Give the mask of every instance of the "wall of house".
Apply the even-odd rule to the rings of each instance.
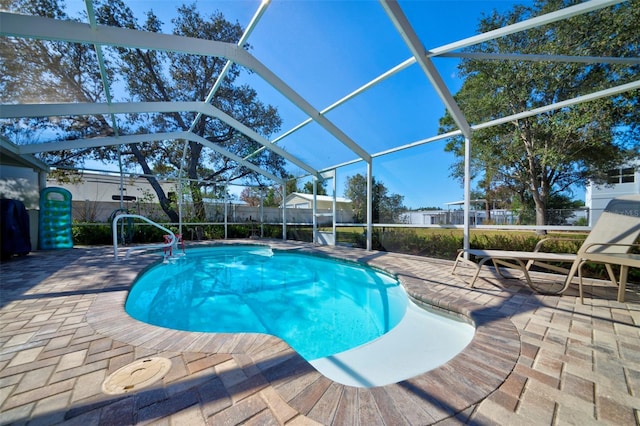
[[[612,181],[617,180],[617,183],[612,183],[608,185],[595,185],[589,184],[586,189],[585,196],[585,205],[590,209],[589,224],[591,227],[595,224],[611,199],[625,195],[640,194],[640,161],[630,166],[635,170],[631,173],[621,173],[618,175],[611,175]],[[630,167],[623,167],[622,170]]]
[[[47,178],[47,187],[55,186],[64,188],[70,191],[72,195],[72,199],[77,201],[108,202],[114,201],[114,197],[119,198],[120,192],[121,181],[119,176],[93,173],[86,173],[78,175],[73,175],[70,182],[61,182],[54,178]],[[145,177],[125,177],[123,180],[122,192],[124,196],[135,197],[136,201],[152,203],[157,203],[158,199],[155,192]],[[160,185],[162,186],[166,193],[173,192],[177,192],[177,184],[174,182],[160,181]]]

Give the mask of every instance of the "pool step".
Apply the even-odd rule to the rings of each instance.
[[[461,351],[471,340],[475,331],[474,327],[466,323],[432,313],[421,308],[410,301],[405,315],[398,325],[378,339],[353,349],[330,356],[309,361],[317,370],[330,379],[349,386],[362,387],[381,386],[402,381],[428,371],[445,363]]]

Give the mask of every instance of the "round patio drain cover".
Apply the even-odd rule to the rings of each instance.
[[[170,369],[171,362],[168,358],[152,357],[135,361],[121,368],[109,375],[102,385],[102,392],[113,395],[118,394],[122,394],[140,389],[148,386],[162,379]]]

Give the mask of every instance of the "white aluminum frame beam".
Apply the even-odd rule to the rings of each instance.
[[[520,119],[537,115],[543,113],[582,103],[597,99],[615,95],[640,88],[640,80],[632,82],[595,92],[552,104],[503,117],[476,125],[471,125],[471,130],[479,130],[511,122]],[[423,139],[404,145],[372,154],[373,159],[379,157],[425,144],[461,135],[463,133],[459,130],[455,130],[450,132]],[[320,169],[321,173],[332,168]],[[341,167],[352,163],[346,163],[337,167]]]
[[[271,0],[263,0],[260,5],[254,16],[245,30],[237,43],[237,45],[241,48],[245,43],[269,4]],[[205,96],[204,103],[210,103],[218,89],[227,75],[233,63],[231,60],[227,60],[224,66],[206,97]],[[183,171],[186,161],[188,143],[186,140],[183,146],[182,156],[178,177],[182,177]],[[199,112],[196,115],[189,128],[189,131],[193,132],[197,124],[201,119],[203,114]],[[181,179],[179,179],[179,192],[181,198],[182,196],[183,187]],[[179,212],[180,224],[180,233],[182,233],[182,212],[181,208]],[[178,207],[182,207],[180,203]],[[261,207],[262,205],[262,198],[261,200]]]
[[[256,12],[236,45],[241,48],[247,41],[261,17],[262,17],[270,3],[270,0],[262,0]],[[233,63],[231,60],[227,60],[220,74],[217,78],[204,101],[206,103],[210,103],[223,81],[226,77]],[[192,132],[203,114],[199,112],[193,121],[189,130]]]
[[[471,129],[469,124],[466,119],[430,58],[426,56],[426,50],[417,35],[401,8],[395,0],[379,0],[388,16],[403,39],[405,43],[420,66],[457,125],[465,137],[471,138]]]
[[[564,55],[531,54],[497,53],[470,52],[453,52],[439,55],[440,58],[462,58],[482,60],[530,61],[532,62],[541,61],[565,63],[585,63],[589,64],[598,63],[602,63],[626,65],[635,65],[640,64],[640,57],[606,57],[586,56]]]
[[[87,139],[58,141],[37,144],[21,145],[17,145],[19,153],[24,155],[45,152],[49,152],[61,150],[89,148],[111,146],[123,144],[132,144],[153,141],[184,139],[199,143],[272,180],[277,183],[283,184],[282,179],[268,172],[232,153],[212,142],[191,132],[184,131],[182,132],[176,132],[149,134],[123,135],[118,137],[99,137]]]
[[[104,59],[102,48],[100,45],[94,45],[94,49],[96,53],[102,83],[107,103],[112,103],[112,97]],[[96,29],[97,25],[92,0],[85,0],[85,2],[89,23],[92,29]],[[119,136],[119,127],[115,115],[110,115],[112,126],[115,136]],[[121,187],[125,186],[121,182]],[[122,196],[121,198],[121,208],[122,206]]]
[[[524,118],[533,116],[550,111],[559,109],[578,104],[598,99],[615,95],[633,90],[640,89],[640,79],[632,82],[594,92],[587,95],[580,96],[541,107],[504,117],[487,122],[472,126],[472,129],[477,130],[491,127]]]
[[[464,212],[464,225],[463,248],[467,250],[470,246],[470,220],[469,216],[470,206],[469,202],[470,190],[470,142],[472,130],[468,122],[430,58],[425,55],[426,51],[412,26],[396,1],[386,0],[380,0],[382,6],[410,50],[442,101],[465,138],[465,147]]]
[[[425,54],[430,57],[476,57],[480,59],[497,59],[534,61],[539,60],[562,62],[606,63],[629,64],[636,64],[639,60],[635,58],[587,57],[560,55],[532,55],[510,54],[450,53],[455,50],[524,30],[540,25],[547,24],[573,16],[621,3],[625,0],[602,1],[597,0],[570,7],[548,14],[482,34],[464,39],[454,43],[428,50]],[[405,69],[417,62],[416,57],[412,56],[403,62],[372,80],[321,111],[320,114],[325,114],[335,108],[400,71]],[[304,127],[312,121],[307,119],[276,138],[271,142],[276,143]],[[245,158],[247,158],[260,152],[262,148]]]
[[[622,3],[629,0],[592,0],[586,2],[564,8],[557,11],[542,15],[520,22],[470,37],[432,49],[426,52],[428,56],[439,56],[446,52],[450,52],[504,36],[555,22],[607,7]]]
[[[365,84],[327,107],[320,111],[320,114],[324,115],[334,109],[378,84],[412,65],[416,62],[414,57],[411,57]],[[313,121],[310,117],[272,140],[272,143],[276,143],[301,129]],[[247,157],[244,158],[247,158],[260,152],[265,148],[261,148]]]
[[[0,106],[0,118],[40,117],[109,114],[148,113],[196,112],[219,119],[265,147],[271,150],[314,176],[318,176],[318,171],[278,146],[272,143],[247,126],[210,104],[199,102],[151,102],[129,103],[73,103],[51,104],[8,104]]]
[[[94,30],[87,24],[71,21],[63,21],[35,16],[29,16],[0,12],[0,35],[102,45],[107,45],[127,48],[148,49],[196,55],[222,57],[244,66],[257,74],[326,130],[365,161],[371,161],[370,154],[366,151],[330,121],[268,68],[245,50],[235,44],[175,35],[148,32],[118,27],[99,26]]]

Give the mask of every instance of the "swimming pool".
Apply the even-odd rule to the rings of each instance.
[[[266,333],[280,337],[325,375],[341,383],[357,386],[374,386],[400,380],[441,365],[463,349],[473,336],[473,327],[445,317],[426,312],[413,304],[396,278],[386,273],[357,263],[287,251],[272,250],[265,246],[224,246],[191,249],[184,258],[172,263],[156,265],[137,279],[124,306],[129,315],[141,321],[166,328],[200,332],[247,332]],[[382,367],[389,370],[392,362],[394,374],[379,374]]]
[[[407,295],[394,277],[358,264],[289,252],[273,251],[268,247],[256,246],[227,246],[190,250],[187,256],[173,263],[157,265],[137,280],[128,297],[125,308],[132,317],[151,324],[174,329],[204,332],[255,332],[275,335],[283,339],[307,360],[323,357],[347,350],[373,340],[392,329],[404,315],[407,304]]]

